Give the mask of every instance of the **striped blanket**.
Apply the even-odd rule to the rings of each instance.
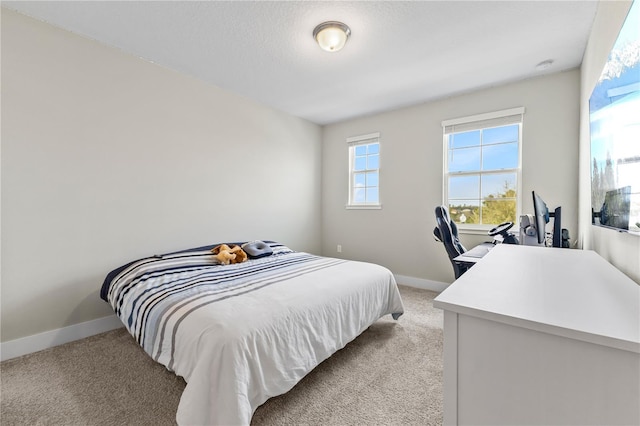
[[[110,304],[131,334],[151,357],[184,378],[187,383],[176,417],[179,424],[249,424],[255,409],[269,398],[286,392],[318,364],[356,337],[372,323],[385,314],[402,315],[403,307],[393,275],[386,269],[378,265],[321,257],[291,250],[279,244],[270,242],[274,255],[233,265],[220,265],[209,250],[212,246],[138,260],[115,270],[107,276],[100,295]]]

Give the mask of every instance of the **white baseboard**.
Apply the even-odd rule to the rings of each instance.
[[[115,314],[109,316],[45,332],[30,336],[0,343],[0,361],[2,361],[35,352],[94,335],[122,327],[123,325],[119,318]]]
[[[122,327],[123,325],[119,318],[115,314],[101,318],[49,331],[26,337],[0,343],[0,361],[6,360],[46,349],[108,331]],[[440,292],[447,288],[449,284],[440,282],[394,274],[395,279],[400,285]]]
[[[447,283],[441,282],[418,278],[394,274],[395,279],[398,284],[416,288],[424,289],[433,291],[437,292],[441,292],[447,288],[451,284]]]

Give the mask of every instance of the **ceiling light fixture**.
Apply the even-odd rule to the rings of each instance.
[[[319,24],[314,30],[312,35],[322,49],[329,52],[336,52],[342,49],[350,35],[351,31],[349,27],[343,23],[335,21],[330,21]]]

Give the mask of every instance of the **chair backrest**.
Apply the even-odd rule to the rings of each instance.
[[[459,240],[457,227],[454,222],[450,219],[449,213],[447,207],[443,206],[438,206],[435,210],[436,222],[437,226],[434,230],[434,236],[443,243],[447,252],[449,258],[453,266],[456,278],[464,272],[460,270],[459,265],[452,261],[456,257],[466,252],[466,249]]]

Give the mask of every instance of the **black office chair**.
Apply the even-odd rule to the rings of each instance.
[[[446,250],[454,270],[455,279],[457,279],[472,266],[472,264],[458,263],[453,260],[456,257],[467,251],[458,238],[458,232],[457,227],[454,222],[450,219],[448,209],[444,206],[439,206],[435,208],[436,222],[437,226],[435,227],[433,232],[436,239],[444,244]]]

